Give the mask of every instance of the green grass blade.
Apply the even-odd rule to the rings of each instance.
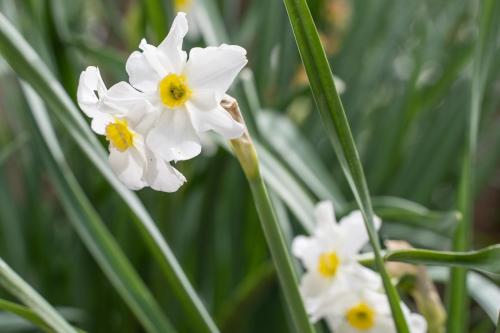
[[[396,261],[414,264],[433,265],[441,266],[462,267],[500,276],[500,245],[495,245],[480,250],[463,252],[443,251],[437,251],[420,249],[397,250],[388,252],[385,256],[385,260],[390,261]]]
[[[55,309],[15,272],[0,258],[0,284],[10,293],[35,312],[39,317],[43,319],[44,324],[57,333],[76,333],[77,331],[59,315]]]
[[[274,150],[286,163],[294,172],[298,178],[302,180],[313,193],[321,200],[331,200],[334,204],[336,210],[341,211],[344,207],[345,201],[339,188],[332,178],[329,172],[312,146],[302,135],[299,130],[291,120],[277,112],[265,111],[263,110],[259,112],[257,120],[262,133],[272,133],[272,135],[264,135],[265,139],[270,143]]]
[[[30,322],[44,331],[48,333],[54,333],[51,329],[39,315],[29,308],[0,298],[0,310],[2,311],[9,312],[13,314]],[[86,333],[82,329],[75,328],[77,332],[82,333]],[[66,316],[62,311],[61,314],[64,318]]]
[[[479,38],[476,47],[473,70],[471,93],[470,112],[467,113],[466,139],[458,195],[458,206],[463,218],[455,233],[453,243],[453,249],[457,251],[466,251],[471,247],[474,192],[475,181],[474,179],[476,150],[482,102],[486,85],[487,75],[492,62],[497,43],[497,38],[500,31],[500,2],[496,0],[486,0],[481,2]],[[450,281],[447,300],[449,318],[447,327],[449,332],[466,332],[468,328],[468,312],[469,304],[466,291],[466,270],[462,268],[455,268],[451,270]]]
[[[35,123],[34,129],[43,157],[52,180],[59,193],[60,198],[69,216],[81,238],[112,284],[127,303],[148,332],[176,332],[163,313],[150,292],[146,287],[86,197],[66,162],[62,151],[59,145],[42,101],[30,87],[23,84],[23,88]]]
[[[395,324],[398,332],[408,332],[408,327],[405,318],[401,309],[399,296],[386,271],[380,252],[380,244],[373,223],[373,212],[370,198],[363,170],[347,119],[334,83],[333,75],[320,40],[310,12],[305,0],[284,0],[285,4],[301,57],[304,64],[317,107],[346,178],[362,213],[371,243],[374,249],[377,268],[381,275],[386,292],[388,296]]]
[[[14,314],[30,322],[45,332],[50,332],[50,328],[41,317],[36,314],[35,312],[28,308],[15,303],[0,299],[0,310]]]
[[[116,177],[107,165],[107,155],[80,112],[75,106],[67,94],[35,52],[0,12],[0,51],[15,72],[28,82],[51,107],[50,109],[61,121],[72,137],[95,166],[117,193],[127,204],[130,209],[139,219],[132,219],[174,293],[179,300],[183,309],[190,318],[189,323],[197,330],[204,332],[217,332],[218,330],[203,303],[196,293],[169,246],[161,234],[151,217],[135,194],[126,188]]]

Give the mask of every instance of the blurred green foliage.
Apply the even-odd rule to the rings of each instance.
[[[347,84],[342,98],[363,163],[371,194],[381,198],[374,203],[376,213],[385,215],[382,239],[406,239],[416,246],[439,250],[450,248],[466,118],[469,106],[473,49],[478,30],[475,23],[479,1],[312,0],[308,1],[336,75]],[[282,2],[261,0],[205,0],[198,3],[211,23],[199,20],[200,35],[188,38],[186,48],[219,42],[239,44],[248,49],[249,69],[230,93],[237,97],[259,146],[263,168],[281,219],[289,236],[304,232],[312,222],[312,205],[320,199],[332,199],[340,215],[351,209],[353,200],[315,109]],[[177,194],[158,193],[146,188],[138,194],[167,240],[189,278],[223,332],[291,332],[265,242],[247,184],[236,160],[222,148],[213,153],[177,165],[189,180]],[[71,226],[51,182],[26,117],[28,106],[15,76],[0,57],[0,256],[54,305],[83,310],[75,323],[90,332],[142,332],[138,322],[102,273]],[[157,43],[168,29],[170,15],[169,6],[162,6],[163,16],[150,7],[162,1],[48,0],[0,0],[0,10],[12,21],[58,77],[71,97],[75,98],[79,73],[88,65],[98,65],[108,85],[127,78],[124,66],[127,55],[136,48],[142,36]],[[85,193],[178,331],[187,333],[192,328],[132,223],[132,212],[80,151],[58,121],[52,119],[65,156]],[[475,228],[475,249],[500,242],[500,191],[498,183],[500,152],[500,121],[499,114],[500,52],[497,48],[488,77],[478,144]],[[494,325],[480,306],[472,305],[470,332],[491,332]],[[31,331],[24,323],[0,316],[0,332]],[[0,290],[0,299],[9,297]]]

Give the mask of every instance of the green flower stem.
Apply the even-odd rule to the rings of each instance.
[[[471,88],[471,98],[470,111],[467,115],[466,137],[458,195],[458,207],[463,218],[455,233],[453,241],[453,251],[467,251],[471,248],[475,173],[475,161],[481,106],[488,76],[489,69],[496,51],[496,42],[500,27],[498,18],[500,14],[500,2],[496,0],[486,0],[481,2],[481,8],[479,38],[476,46]],[[469,301],[466,286],[467,270],[463,268],[452,268],[450,278],[450,286],[447,299],[449,316],[448,327],[448,332],[457,333],[468,331],[468,315]]]
[[[298,287],[298,280],[294,270],[290,253],[287,247],[283,233],[274,211],[260,171],[258,155],[247,131],[241,138],[231,140],[231,146],[242,167],[250,186],[254,201],[266,240],[269,247],[285,299],[296,329],[300,333],[312,333],[314,330],[308,318]],[[237,121],[244,123],[237,103],[233,98],[226,97],[221,104]]]

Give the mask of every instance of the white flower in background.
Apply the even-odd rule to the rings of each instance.
[[[168,162],[189,159],[201,153],[201,146],[198,133],[213,130],[228,139],[240,137],[244,130],[243,125],[235,121],[219,104],[225,93],[239,72],[247,62],[245,50],[239,46],[223,45],[218,47],[196,48],[191,49],[188,60],[186,52],[182,50],[182,43],[188,29],[185,13],[178,13],[166,38],[157,48],[142,40],[139,46],[142,52],[136,51],[131,54],[126,63],[126,68],[131,85],[143,93],[144,97],[150,102],[158,116],[154,126],[146,138],[146,145],[160,157]]]
[[[347,288],[336,294],[335,299],[331,299],[330,305],[325,306],[325,312],[327,312],[326,320],[331,329],[336,333],[388,333],[397,332],[394,324],[389,303],[386,294],[368,289],[349,289]],[[410,313],[409,309],[402,303],[400,303],[411,333],[425,333],[427,330],[427,324],[425,320],[421,315],[414,313]]]
[[[120,82],[113,86],[108,91],[101,77],[98,68],[90,66],[81,74],[77,94],[78,103],[84,113],[92,119],[91,127],[97,134],[104,135],[109,142],[109,164],[116,175],[128,188],[136,190],[149,186],[158,191],[174,192],[186,181],[183,175],[181,174],[169,164],[158,158],[145,145],[144,138],[151,127],[155,118],[151,106],[140,92],[131,87],[128,83]]]
[[[187,34],[189,38],[198,38],[200,35],[200,28],[198,20],[200,12],[203,11],[203,7],[201,9],[197,3],[197,0],[174,0],[174,8],[176,12],[182,12],[186,13],[187,20],[188,22],[189,30]]]
[[[318,204],[315,210],[316,224],[312,237],[299,236],[294,239],[292,246],[293,254],[300,259],[306,269],[300,287],[307,311],[310,315],[312,320],[316,321],[323,317],[325,304],[329,303],[338,291],[347,288],[366,288],[374,290],[381,288],[381,281],[379,276],[369,269],[364,267],[357,262],[356,255],[368,241],[368,237],[361,213],[357,211],[350,214],[337,223],[335,217],[332,203],[327,200]],[[377,216],[374,220],[376,228],[380,227],[381,221]]]

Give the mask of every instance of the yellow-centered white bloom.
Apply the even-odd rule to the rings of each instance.
[[[331,329],[336,333],[396,333],[387,296],[384,293],[368,289],[344,289],[336,294],[335,300],[332,298],[330,304],[325,306],[326,320]],[[401,302],[402,309],[411,333],[425,333],[427,330],[427,324],[424,318],[420,315],[412,312]]]
[[[292,246],[293,254],[300,259],[306,270],[301,282],[300,290],[305,301],[306,308],[313,321],[319,320],[324,314],[324,308],[339,290],[350,288],[368,288],[374,290],[381,287],[381,281],[378,275],[358,263],[356,259],[356,255],[368,241],[368,237],[360,211],[354,212],[343,218],[337,224],[332,203],[328,201],[318,203],[315,210],[316,224],[312,237],[299,236],[294,239]],[[381,221],[376,217],[374,222],[377,229],[380,227]]]
[[[152,107],[140,92],[131,87],[128,83],[120,82],[107,90],[97,67],[91,66],[81,73],[77,95],[78,103],[84,113],[92,119],[91,127],[97,134],[104,135],[109,143],[109,163],[111,168],[120,180],[130,189],[137,190],[147,186],[159,191],[174,192],[185,182],[185,177],[170,165],[157,157],[154,153],[146,147],[144,140],[145,136],[153,125],[155,119]]]
[[[186,52],[182,50],[183,39],[188,31],[188,25],[185,13],[178,13],[166,38],[156,47],[149,44],[143,39],[139,46],[142,52],[136,51],[131,54],[126,63],[126,68],[131,85],[143,93],[144,98],[148,100],[154,108],[157,115],[156,123],[146,138],[146,145],[160,157],[167,161],[187,160],[201,153],[201,146],[198,133],[213,130],[228,139],[236,138],[242,135],[244,129],[243,125],[235,121],[219,104],[222,98],[237,75],[247,62],[245,50],[239,46],[223,45],[218,47],[196,48],[191,49],[188,60]]]

